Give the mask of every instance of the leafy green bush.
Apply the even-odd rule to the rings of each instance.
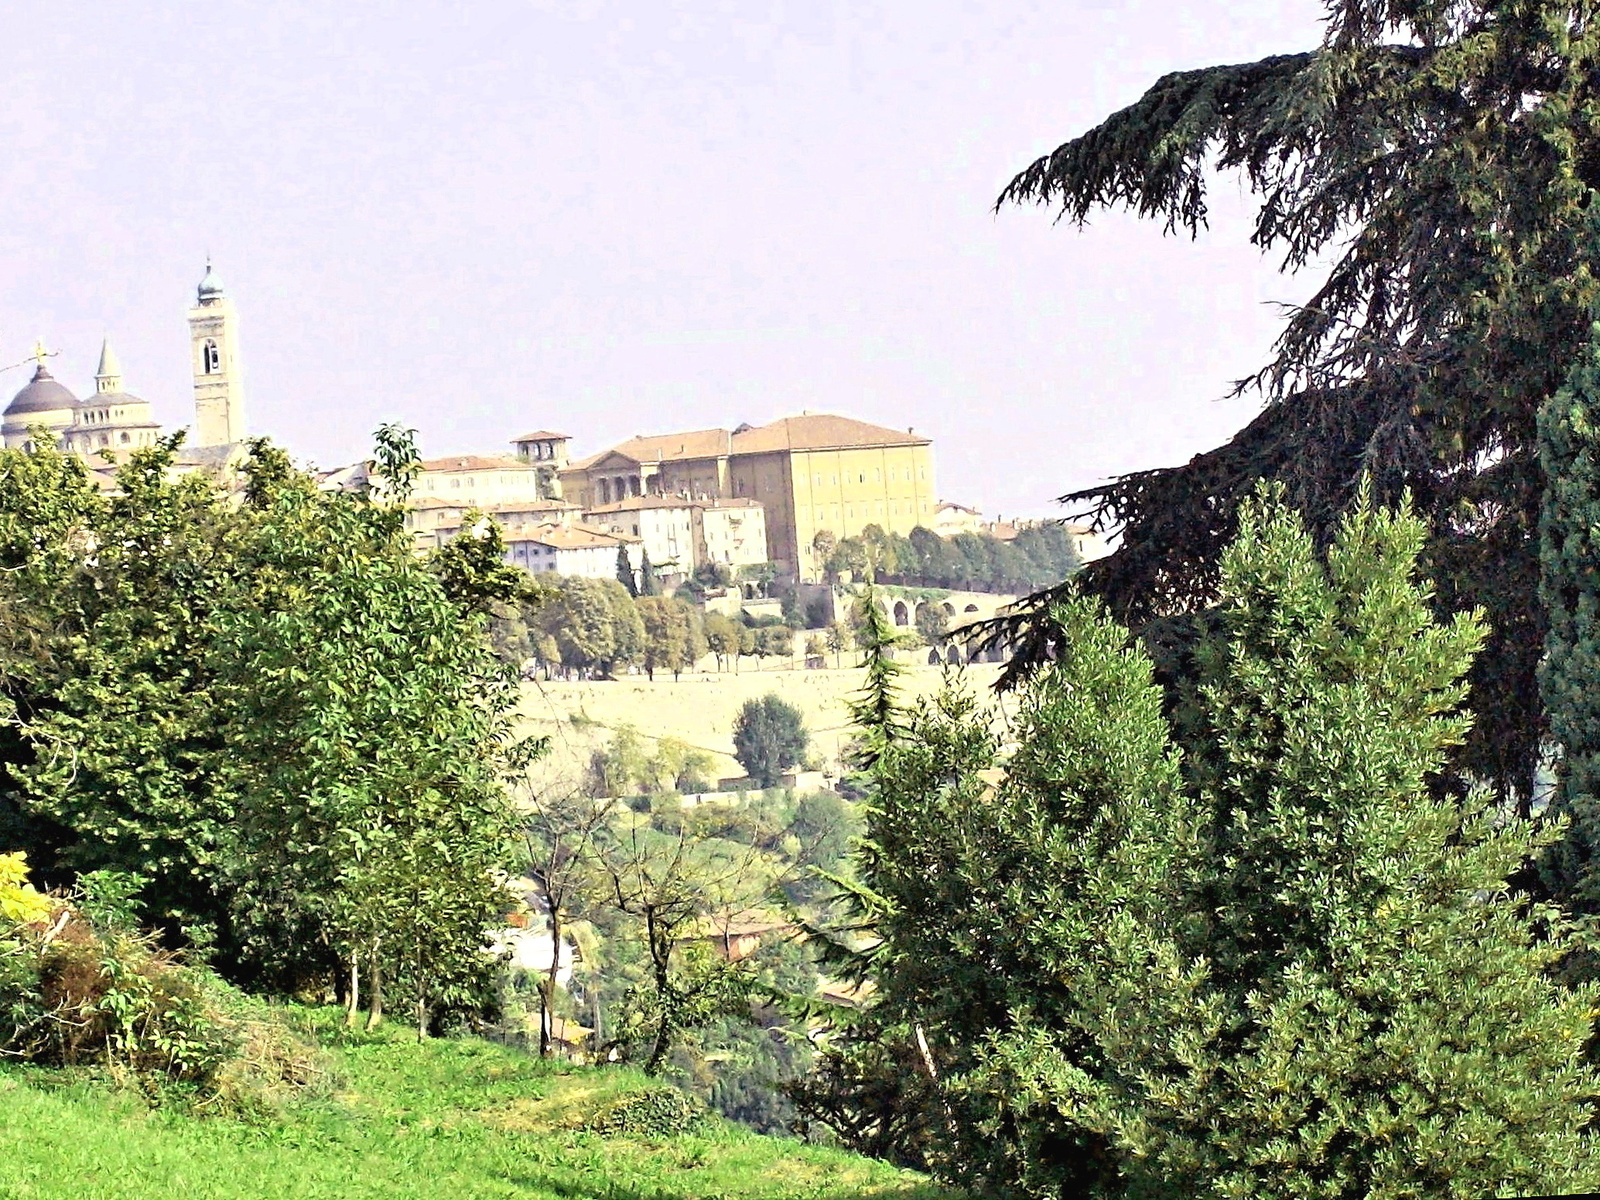
[[[662,1087],[628,1095],[610,1105],[587,1123],[586,1129],[604,1136],[628,1136],[654,1138],[676,1137],[691,1131],[705,1115],[702,1107],[676,1088]]]

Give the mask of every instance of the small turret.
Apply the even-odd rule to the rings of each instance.
[[[123,376],[119,361],[107,338],[103,342],[99,363],[95,377],[97,394],[121,393],[123,389]]]

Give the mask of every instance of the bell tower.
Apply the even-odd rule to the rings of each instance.
[[[242,368],[238,344],[238,316],[232,301],[227,298],[208,258],[206,273],[197,290],[197,303],[187,312],[191,333],[191,358],[194,382],[195,410],[192,444],[197,447],[226,445],[242,441],[245,435],[245,405]]]

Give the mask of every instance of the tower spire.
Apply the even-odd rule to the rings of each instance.
[[[95,377],[97,394],[115,393],[123,391],[123,377],[119,361],[106,335],[103,341],[101,355]]]

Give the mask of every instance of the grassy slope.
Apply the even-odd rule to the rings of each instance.
[[[742,703],[773,691],[801,709],[814,744],[826,758],[836,760],[841,742],[849,732],[846,702],[863,686],[861,670],[757,670],[754,659],[746,659],[741,673],[686,673],[678,682],[663,674],[653,683],[642,676],[626,676],[612,681],[542,682],[525,684],[520,708],[527,732],[552,736],[552,754],[542,766],[545,786],[575,783],[582,775],[592,751],[608,741],[614,728],[631,723],[646,740],[646,750],[653,751],[653,738],[672,736],[716,754],[720,773],[735,776],[741,771],[732,757],[732,725]],[[931,695],[939,690],[944,676],[939,669],[923,666],[911,669],[901,679],[907,698]],[[981,693],[998,677],[999,665],[975,663],[964,672],[971,687]],[[575,714],[596,724],[575,728],[570,721]]]
[[[719,1122],[708,1122],[703,1132],[660,1141],[601,1137],[571,1129],[612,1095],[640,1087],[643,1078],[630,1071],[547,1065],[518,1052],[473,1039],[435,1041],[421,1046],[399,1030],[350,1040],[334,1049],[345,1084],[333,1100],[305,1104],[273,1122],[258,1125],[149,1110],[134,1096],[108,1093],[94,1082],[53,1083],[49,1077],[15,1066],[0,1073],[0,1196],[7,1200],[355,1200],[482,1200],[511,1197],[533,1200],[954,1200],[950,1194],[871,1160],[749,1134]]]

